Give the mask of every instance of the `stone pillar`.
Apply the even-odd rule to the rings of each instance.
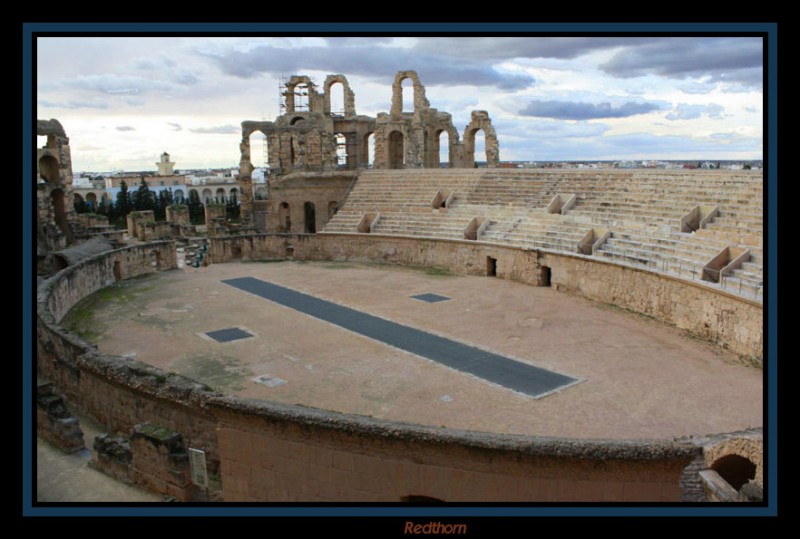
[[[238,183],[240,206],[240,216],[243,223],[248,224],[252,224],[252,202],[253,198],[252,179],[252,172],[254,168],[251,162],[250,145],[249,138],[251,133],[243,130],[242,140],[240,144],[240,159]],[[207,218],[206,223],[210,223]]]

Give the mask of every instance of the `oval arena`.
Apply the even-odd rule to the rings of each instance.
[[[167,228],[132,213],[125,242],[94,252],[64,243],[42,258],[55,272],[39,284],[37,314],[38,427],[41,434],[66,446],[76,432],[43,404],[42,394],[62,398],[65,406],[102,424],[110,435],[95,447],[95,468],[180,500],[203,500],[207,493],[193,482],[189,461],[202,451],[212,499],[228,501],[702,501],[735,496],[745,483],[761,484],[763,269],[762,174],[748,171],[536,170],[468,167],[451,134],[451,169],[424,168],[428,138],[414,146],[418,117],[445,121],[427,102],[414,75],[416,120],[396,111],[366,127],[382,136],[385,167],[332,170],[289,154],[301,132],[308,146],[327,130],[311,112],[289,111],[285,122],[243,122],[241,174],[243,226],[231,226],[206,211],[207,237],[175,221]],[[261,129],[282,161],[283,173],[271,180],[268,200],[249,199],[249,136]],[[43,190],[68,189],[68,145],[43,151],[57,164]],[[78,219],[51,206],[52,230]],[[488,116],[473,113],[474,128],[493,132]],[[403,132],[407,144],[392,150],[395,132]],[[367,128],[347,115],[354,133]],[[412,168],[416,147],[421,167]]]

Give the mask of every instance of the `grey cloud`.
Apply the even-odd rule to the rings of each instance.
[[[442,37],[435,38],[420,38],[415,50],[455,56],[462,58],[497,60],[512,58],[545,58],[572,59],[595,51],[624,46],[633,46],[654,41],[650,38],[609,37]]]
[[[754,113],[758,112],[758,109],[754,106],[747,106],[749,107],[744,107],[745,112]]]
[[[108,94],[135,95],[152,90],[168,90],[170,85],[158,80],[135,76],[121,76],[110,74],[96,75],[81,76],[66,82],[71,87],[84,90],[100,92]]]
[[[566,120],[584,120],[604,118],[622,118],[652,112],[661,108],[659,104],[650,102],[635,102],[631,101],[615,106],[608,102],[595,104],[582,102],[550,100],[533,100],[526,107],[519,111],[519,115],[552,118]]]
[[[748,86],[760,86],[762,77],[763,46],[760,38],[666,38],[632,47],[627,47],[618,53],[609,61],[600,65],[600,69],[615,77],[628,78],[651,74],[680,79],[691,77],[704,78],[711,82],[739,83]]]
[[[117,126],[116,129],[118,131],[124,132],[129,131],[133,131],[137,130],[133,127],[131,126]]]
[[[233,125],[224,125],[222,126],[190,128],[189,127],[189,131],[193,133],[204,134],[232,134],[241,132],[241,128]]]
[[[721,119],[724,115],[724,107],[714,103],[706,105],[702,105],[680,104],[672,111],[666,115],[666,119],[671,120],[686,120],[697,119],[704,115],[714,119]]]
[[[69,109],[80,109],[84,108],[97,109],[108,109],[109,107],[108,103],[104,101],[79,101],[71,100],[67,102],[56,102],[48,100],[38,100],[39,106],[47,107]]]
[[[521,120],[500,120],[493,122],[499,135],[502,139],[503,143],[517,139],[525,141],[541,138],[551,139],[562,138],[592,138],[600,137],[611,127],[603,123],[571,122],[552,120],[540,120],[525,119]]]
[[[491,66],[472,61],[453,62],[451,58],[433,54],[421,53],[417,50],[389,47],[353,46],[339,49],[328,47],[300,47],[288,49],[266,45],[254,47],[246,52],[229,51],[220,56],[204,53],[225,73],[243,78],[251,78],[266,73],[280,74],[285,73],[301,73],[305,70],[318,70],[331,73],[341,72],[353,76],[363,76],[375,81],[390,82],[398,70],[412,69],[417,71],[424,85],[446,84],[453,85],[463,84],[500,87],[511,90],[527,88],[535,84],[532,76],[515,73],[502,73]]]
[[[175,131],[180,131],[182,130],[182,126],[180,124],[171,122],[167,122],[167,126],[168,125]]]
[[[393,42],[393,37],[369,37],[365,38],[361,37],[329,37],[324,38],[327,44],[334,47],[345,46],[373,46],[376,44],[388,44]]]

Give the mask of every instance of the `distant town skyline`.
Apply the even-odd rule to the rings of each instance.
[[[373,115],[390,110],[392,80],[397,70],[417,70],[432,107],[451,113],[461,136],[472,110],[488,110],[497,131],[502,161],[645,160],[759,160],[763,158],[763,45],[760,37],[459,37],[404,38],[232,37],[41,37],[37,39],[37,118],[60,120],[70,138],[74,171],[154,170],[160,153],[167,151],[178,169],[230,168],[238,165],[242,120],[274,120],[279,111],[280,77],[305,73],[320,85],[328,73],[344,73],[355,93],[357,114]],[[255,164],[261,166],[261,142],[253,140]]]

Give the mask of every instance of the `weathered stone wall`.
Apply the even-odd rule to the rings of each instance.
[[[220,423],[218,434],[225,499],[232,502],[255,501],[283,502],[292,501],[398,501],[410,495],[428,496],[446,501],[680,501],[679,475],[698,450],[670,442],[590,442],[465,432],[401,424],[311,410],[303,413],[288,406],[280,417],[274,404],[232,399],[223,410],[212,404]]]
[[[551,267],[551,282],[556,289],[614,305],[655,318],[715,343],[739,355],[748,357],[759,363],[763,355],[763,306],[759,303],[704,284],[700,281],[689,281],[644,270],[611,264],[581,257],[550,253],[543,253],[539,261],[540,265]]]
[[[288,232],[301,233],[306,230],[305,207],[306,202],[314,203],[315,213],[315,231],[321,231],[329,220],[329,206],[332,202],[336,203],[337,207],[341,207],[349,190],[356,178],[356,173],[342,172],[316,173],[297,173],[285,176],[270,181],[270,194],[265,219],[265,232]],[[279,206],[284,203],[288,204],[291,230],[285,230],[285,221]]]
[[[61,317],[82,298],[113,281],[115,262],[126,263],[116,271],[127,277],[155,270],[149,263],[153,247],[168,248],[170,241],[111,251],[65,269],[40,286],[37,309],[37,367],[42,376],[53,381],[72,407],[107,427],[111,432],[132,433],[144,422],[179,433],[184,446],[206,450],[209,474],[221,479],[225,501],[399,501],[403,496],[422,495],[453,501],[681,501],[680,481],[683,469],[703,451],[689,442],[657,441],[589,441],[475,433],[417,426],[288,405],[242,399],[217,394],[190,380],[135,361],[99,353],[93,346],[59,327]],[[151,443],[156,451],[147,459],[145,451],[135,451],[131,443],[131,467],[120,466],[118,471],[136,470],[149,476],[139,478],[155,489],[186,499],[195,499],[187,487],[185,466]],[[317,256],[330,240],[322,236],[273,236],[217,237],[210,242],[217,256],[225,256],[231,246],[252,244],[251,253],[265,254],[290,238],[303,256]],[[464,260],[490,252],[524,257],[534,254],[463,243]],[[382,246],[389,258],[400,256],[403,245]],[[446,260],[437,253],[429,262]],[[134,463],[137,452],[146,462]],[[514,272],[509,261],[505,271]]]
[[[126,217],[128,237],[136,237],[139,239],[137,227],[138,224],[144,222],[155,222],[154,212],[151,210],[145,210],[141,211],[131,211]]]
[[[717,344],[758,363],[762,357],[763,305],[699,282],[688,281],[644,270],[621,266],[578,255],[559,254],[470,241],[421,239],[361,234],[318,234],[314,236],[304,235],[246,236],[211,241],[211,261],[217,263],[236,259],[283,258],[290,254],[294,259],[311,260],[347,260],[443,268],[460,274],[487,275],[487,256],[496,259],[497,277],[539,286],[542,266],[551,268],[551,283],[556,289],[625,308],[673,325]]]

